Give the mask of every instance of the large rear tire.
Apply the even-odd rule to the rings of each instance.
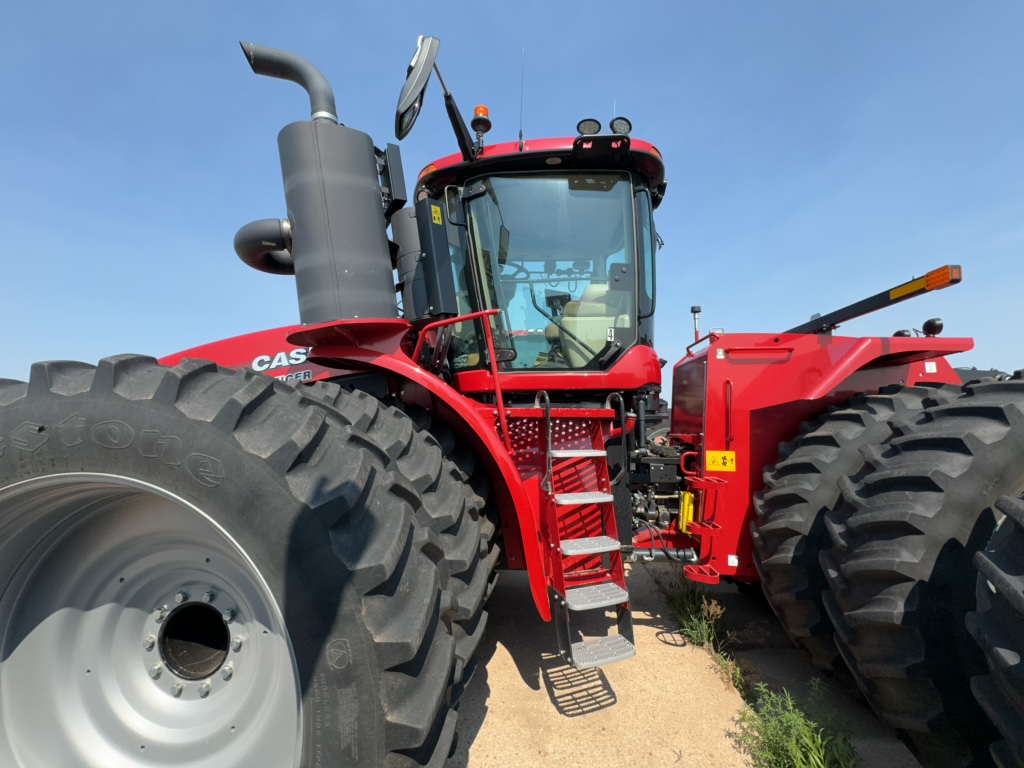
[[[1010,380],[976,382],[965,386],[962,395],[952,402],[927,409],[899,429],[886,448],[869,452],[868,470],[862,477],[842,481],[842,502],[826,515],[826,525],[835,548],[822,553],[821,562],[831,590],[824,595],[826,609],[836,628],[837,647],[873,708],[890,724],[904,731],[924,763],[931,765],[969,765],[973,754],[986,760],[991,728],[970,693],[968,678],[984,671],[984,659],[963,625],[976,596],[971,559],[988,539],[995,525],[994,501],[999,495],[1024,493],[1024,383],[1019,372]]]
[[[824,524],[824,514],[839,500],[839,480],[856,472],[863,465],[862,447],[882,444],[893,434],[891,425],[919,412],[924,405],[947,401],[961,392],[958,386],[889,386],[872,395],[857,395],[843,406],[830,409],[814,421],[804,423],[797,439],[779,446],[780,461],[764,470],[765,488],[754,495],[754,506],[758,516],[751,524],[755,562],[767,600],[793,643],[807,652],[816,667],[827,670],[835,667],[839,657],[833,638],[834,629],[823,607],[822,593],[828,588],[818,560],[820,551],[831,546]]]
[[[34,365],[29,383],[0,381],[0,765],[23,768],[187,765],[197,768],[443,765],[453,742],[456,718],[451,699],[456,668],[455,640],[446,627],[442,572],[435,563],[433,534],[416,520],[422,497],[398,472],[375,436],[348,424],[297,391],[264,376],[190,360],[168,369],[147,358],[124,356],[102,360],[97,367],[72,362]]]
[[[342,420],[374,435],[397,469],[420,493],[422,504],[416,513],[418,521],[433,534],[430,550],[438,565],[449,608],[442,615],[456,640],[456,695],[468,683],[473,667],[472,659],[485,631],[487,616],[484,606],[492,591],[499,551],[494,542],[495,528],[484,512],[486,500],[474,490],[475,482],[464,473],[456,458],[472,458],[472,451],[456,449],[457,442],[441,443],[436,432],[451,436],[451,429],[433,423],[427,410],[407,406],[398,399],[388,404],[363,391],[345,389],[335,383],[317,382],[302,388],[311,396],[336,410]]]
[[[989,667],[988,674],[972,678],[971,686],[975,696],[1003,738],[991,746],[992,757],[1000,768],[1024,768],[1024,630],[1024,505],[1024,499],[1004,497],[996,501],[996,508],[1005,515],[984,551],[976,554],[974,560],[979,572],[977,588],[977,611],[967,615],[967,628],[984,653]]]

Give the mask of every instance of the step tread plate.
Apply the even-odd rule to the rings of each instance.
[[[562,555],[568,557],[619,551],[621,550],[621,542],[609,536],[598,536],[596,537],[561,540],[560,547]]]
[[[620,635],[610,635],[603,637],[590,639],[572,644],[572,652],[573,666],[579,669],[586,669],[602,666],[631,658],[636,655],[635,646],[626,638]]]
[[[573,588],[566,590],[565,599],[568,609],[575,611],[592,610],[619,605],[628,601],[628,592],[611,582],[606,582],[587,586]]]
[[[567,506],[590,504],[611,503],[615,499],[612,494],[600,492],[585,492],[583,493],[567,493],[555,494],[554,498],[556,505]]]

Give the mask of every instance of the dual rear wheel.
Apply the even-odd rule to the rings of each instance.
[[[443,765],[454,743],[457,701],[486,621],[483,609],[494,561],[473,496],[464,492],[464,478],[433,439],[400,414],[347,393],[333,407],[264,376],[189,361],[168,369],[147,358],[125,356],[103,360],[97,367],[76,363],[36,364],[28,383],[0,381],[0,765],[22,768],[55,766],[200,766]],[[350,417],[360,408],[374,416],[366,423]]]
[[[843,409],[828,414],[801,435],[787,458],[766,472],[769,487],[758,504],[764,517],[754,524],[766,593],[780,617],[809,616],[815,621],[783,620],[795,642],[818,652],[817,660],[834,663],[829,651],[834,646],[878,715],[903,732],[925,765],[985,765],[993,732],[971,692],[969,679],[986,671],[984,656],[966,630],[965,615],[976,605],[972,560],[984,546],[1001,515],[993,505],[1000,494],[1020,495],[1024,488],[1024,384],[1019,373],[1007,381],[990,380],[968,384],[951,400],[944,392],[899,417],[883,420],[892,433],[870,442],[849,441],[811,471],[785,472],[791,466],[808,466],[807,453],[822,458],[815,444],[823,433],[845,431]],[[795,506],[815,523],[788,537],[788,548],[766,546],[776,531],[795,529],[787,520]],[[828,476],[833,486],[827,491],[804,492],[813,475]],[[795,496],[794,486],[806,496],[802,506],[782,502]],[[776,574],[791,574],[798,569],[801,577],[784,579]],[[1024,689],[1024,681],[1017,679],[1017,695]]]

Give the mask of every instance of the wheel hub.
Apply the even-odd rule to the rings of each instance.
[[[159,640],[159,652],[164,664],[176,675],[186,680],[193,681],[208,677],[221,670],[228,656],[230,636],[227,625],[218,611],[209,605],[201,602],[193,602],[178,607],[166,619]]]
[[[16,768],[44,768],[52,765],[150,767],[240,768],[252,765],[295,765],[301,731],[299,683],[283,619],[269,588],[239,545],[207,515],[177,498],[133,480],[103,475],[66,475],[27,481],[0,491],[0,765]]]

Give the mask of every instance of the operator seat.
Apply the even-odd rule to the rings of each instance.
[[[585,366],[604,348],[609,339],[609,328],[630,328],[631,319],[627,309],[629,305],[629,292],[620,290],[610,290],[607,283],[592,283],[584,288],[579,300],[570,302],[566,305],[561,318],[561,323],[565,330],[561,332],[562,347],[571,366],[576,368]]]

